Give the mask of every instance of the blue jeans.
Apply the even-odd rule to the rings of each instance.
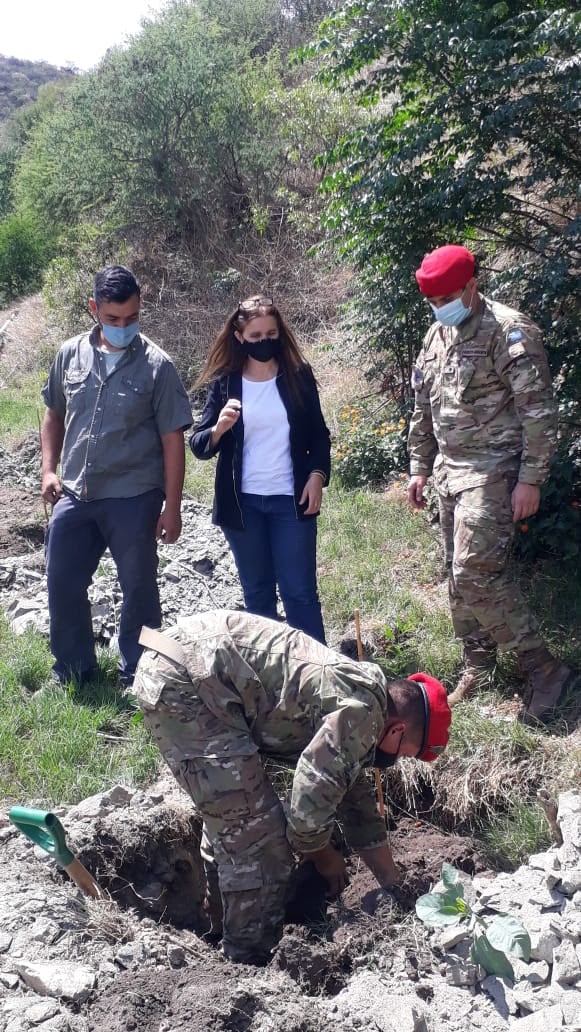
[[[134,497],[81,501],[67,494],[54,507],[47,534],[46,555],[51,650],[55,658],[54,674],[63,681],[73,677],[86,681],[94,672],[97,665],[88,591],[92,578],[107,547],[115,561],[123,597],[119,630],[120,671],[123,679],[130,683],[142,650],[137,640],[143,624],[156,628],[161,626],[161,613],[157,577],[157,547],[155,529],[163,502],[163,492],[156,489]]]
[[[316,517],[298,520],[293,497],[282,495],[264,496],[242,493],[241,502],[244,529],[223,528],[226,539],[233,553],[242,586],[246,611],[277,620],[276,589],[277,583],[289,625],[299,629],[324,644],[325,636],[316,581],[316,550],[317,528]]]

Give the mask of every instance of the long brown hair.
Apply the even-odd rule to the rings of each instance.
[[[241,302],[228,318],[211,345],[206,361],[193,386],[196,389],[213,380],[230,373],[241,372],[247,357],[240,343],[235,336],[235,330],[242,334],[245,328],[253,319],[263,316],[273,316],[277,324],[280,342],[280,348],[276,356],[280,366],[287,378],[290,393],[296,400],[300,400],[301,392],[301,380],[296,374],[310,367],[301,351],[294,335],[275,304],[257,304],[250,308],[243,307],[250,302],[261,300],[261,294]]]

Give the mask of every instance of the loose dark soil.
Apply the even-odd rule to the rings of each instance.
[[[269,966],[271,979],[277,971],[285,972],[305,994],[335,996],[346,984],[357,959],[377,944],[396,939],[403,915],[414,908],[415,899],[439,879],[443,860],[471,874],[485,869],[474,840],[440,833],[429,826],[405,818],[391,837],[394,856],[405,870],[405,881],[395,895],[379,888],[372,875],[359,861],[350,861],[350,883],[339,901],[325,902],[322,882],[311,869],[298,874],[296,897],[286,914],[290,922]],[[122,1032],[153,1029],[163,1032],[240,1032],[255,1026],[256,1019],[263,1013],[266,1028],[283,1028],[287,1032],[320,1032],[321,1024],[312,1024],[309,1014],[293,1015],[288,998],[284,1003],[284,1023],[271,1026],[277,1012],[276,983],[268,989],[268,971],[228,963],[216,952],[208,951],[199,965],[178,971],[160,970],[122,975],[87,1007],[90,1032]],[[408,963],[410,979],[419,979],[426,962],[413,951]]]

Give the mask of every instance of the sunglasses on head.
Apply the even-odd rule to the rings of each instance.
[[[273,304],[273,297],[267,297],[257,296],[239,302],[238,311],[250,311],[258,307],[271,307]]]

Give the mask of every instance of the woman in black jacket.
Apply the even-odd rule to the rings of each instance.
[[[218,454],[212,522],[221,526],[234,555],[247,611],[276,619],[276,588],[278,584],[288,623],[324,643],[325,639],[316,579],[316,519],[321,507],[323,486],[328,482],[330,471],[330,435],[322,415],[316,381],[291,332],[271,298],[258,296],[242,301],[217,335],[195,387],[209,383],[206,406],[189,442],[195,456],[204,460]]]

